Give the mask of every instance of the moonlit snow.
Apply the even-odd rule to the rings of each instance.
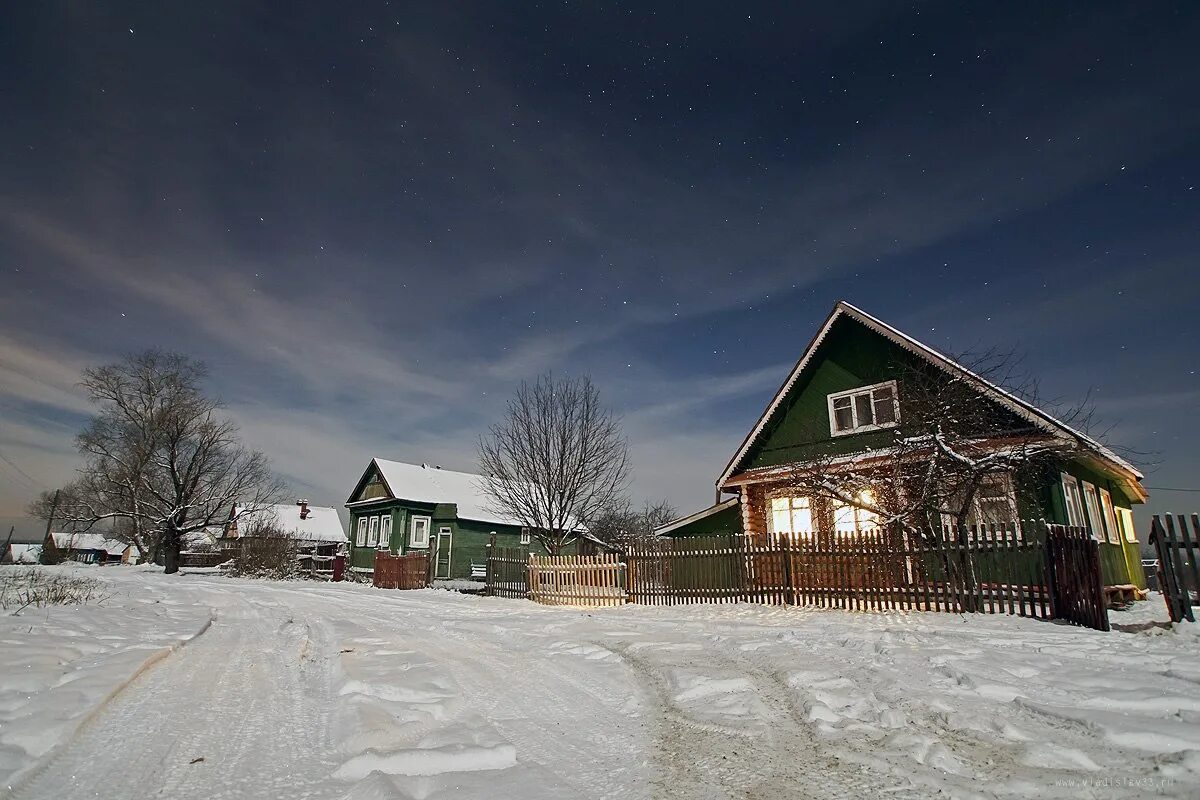
[[[105,580],[112,596],[98,605],[33,609],[0,618],[0,787],[0,796],[35,798],[517,798],[973,797],[1194,797],[1200,781],[1200,641],[1196,626],[1167,627],[1160,598],[1112,613],[1113,633],[1017,618],[923,613],[857,613],[743,605],[575,610],[433,590],[398,592],[345,584],[275,583],[226,579],[207,574],[165,576],[152,569],[64,567]]]

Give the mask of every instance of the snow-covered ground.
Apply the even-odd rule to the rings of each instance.
[[[1157,599],[1111,616],[1120,629],[1109,634],[1032,620],[944,614],[854,613],[741,605],[576,610],[438,591],[382,591],[363,586],[241,581],[205,575],[164,576],[138,567],[87,570],[112,586],[103,604],[0,615],[0,787],[0,795],[21,798],[470,798],[995,797],[1195,797],[1200,795],[1200,628],[1154,625],[1165,613]]]

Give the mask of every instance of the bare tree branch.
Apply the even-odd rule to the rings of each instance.
[[[523,382],[508,406],[505,418],[478,441],[483,487],[495,511],[519,519],[550,553],[558,553],[575,539],[584,520],[592,519],[622,493],[628,477],[628,449],[616,417],[600,403],[598,391],[587,377],[556,379],[547,373],[533,383]]]

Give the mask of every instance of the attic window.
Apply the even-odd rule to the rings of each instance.
[[[828,395],[831,435],[835,436],[894,427],[899,422],[899,409],[895,380]]]

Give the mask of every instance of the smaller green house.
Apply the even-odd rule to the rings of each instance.
[[[431,557],[434,579],[482,579],[489,543],[494,535],[497,546],[525,548],[536,554],[546,551],[517,520],[493,509],[479,475],[443,469],[439,466],[399,462],[373,458],[345,504],[350,514],[350,571],[359,574],[373,573],[375,554],[381,550],[395,554],[426,552]],[[581,532],[580,552],[599,544]]]

